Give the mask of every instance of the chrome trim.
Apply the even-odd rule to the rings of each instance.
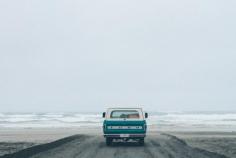
[[[110,136],[114,135],[118,136],[119,135],[119,136],[123,134],[129,134],[131,136],[146,136],[146,134],[136,134],[124,133],[120,133],[122,134],[104,134],[102,135],[107,136],[112,135]]]
[[[107,129],[135,129],[140,130],[138,129],[143,129],[143,127],[141,126],[107,126]]]

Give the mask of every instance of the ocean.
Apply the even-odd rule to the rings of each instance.
[[[149,117],[147,120],[148,125],[155,127],[160,130],[170,129],[177,130],[200,130],[223,131],[236,131],[236,112],[155,112],[149,113]],[[93,126],[91,127],[97,126],[101,127],[103,120],[101,113],[75,113],[77,112],[70,113],[65,113],[0,113],[0,129],[9,128],[58,128],[63,127],[67,128],[74,127],[80,127],[87,126],[85,127]]]

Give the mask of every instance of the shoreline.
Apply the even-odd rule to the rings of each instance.
[[[102,128],[102,127],[98,126],[100,127],[90,127],[72,128],[67,127],[61,128],[57,127],[53,128],[1,128],[0,131],[0,142],[30,142],[45,143],[73,135],[79,134],[83,134],[101,136],[103,135]],[[236,137],[236,131],[218,130],[198,130],[190,129],[186,130],[170,129],[162,129],[158,130],[158,128],[154,128],[151,126],[152,127],[148,127],[147,135],[153,135],[163,133],[169,133],[175,135],[187,137],[213,137],[211,136],[218,137]]]

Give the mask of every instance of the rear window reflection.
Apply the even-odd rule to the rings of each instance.
[[[124,118],[131,119],[135,119],[139,118],[139,112],[136,110],[114,110],[116,111],[112,111],[110,117],[111,118]]]

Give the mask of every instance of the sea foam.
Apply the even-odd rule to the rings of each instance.
[[[66,127],[97,126],[102,126],[103,119],[101,113],[0,113],[0,128],[31,128]],[[157,112],[155,113],[150,113],[147,122],[149,126],[155,126],[159,129],[164,129],[162,128],[168,127],[169,129],[174,128],[185,129],[189,128],[208,129],[212,128],[214,130],[223,130],[236,131],[236,112],[191,112]]]

